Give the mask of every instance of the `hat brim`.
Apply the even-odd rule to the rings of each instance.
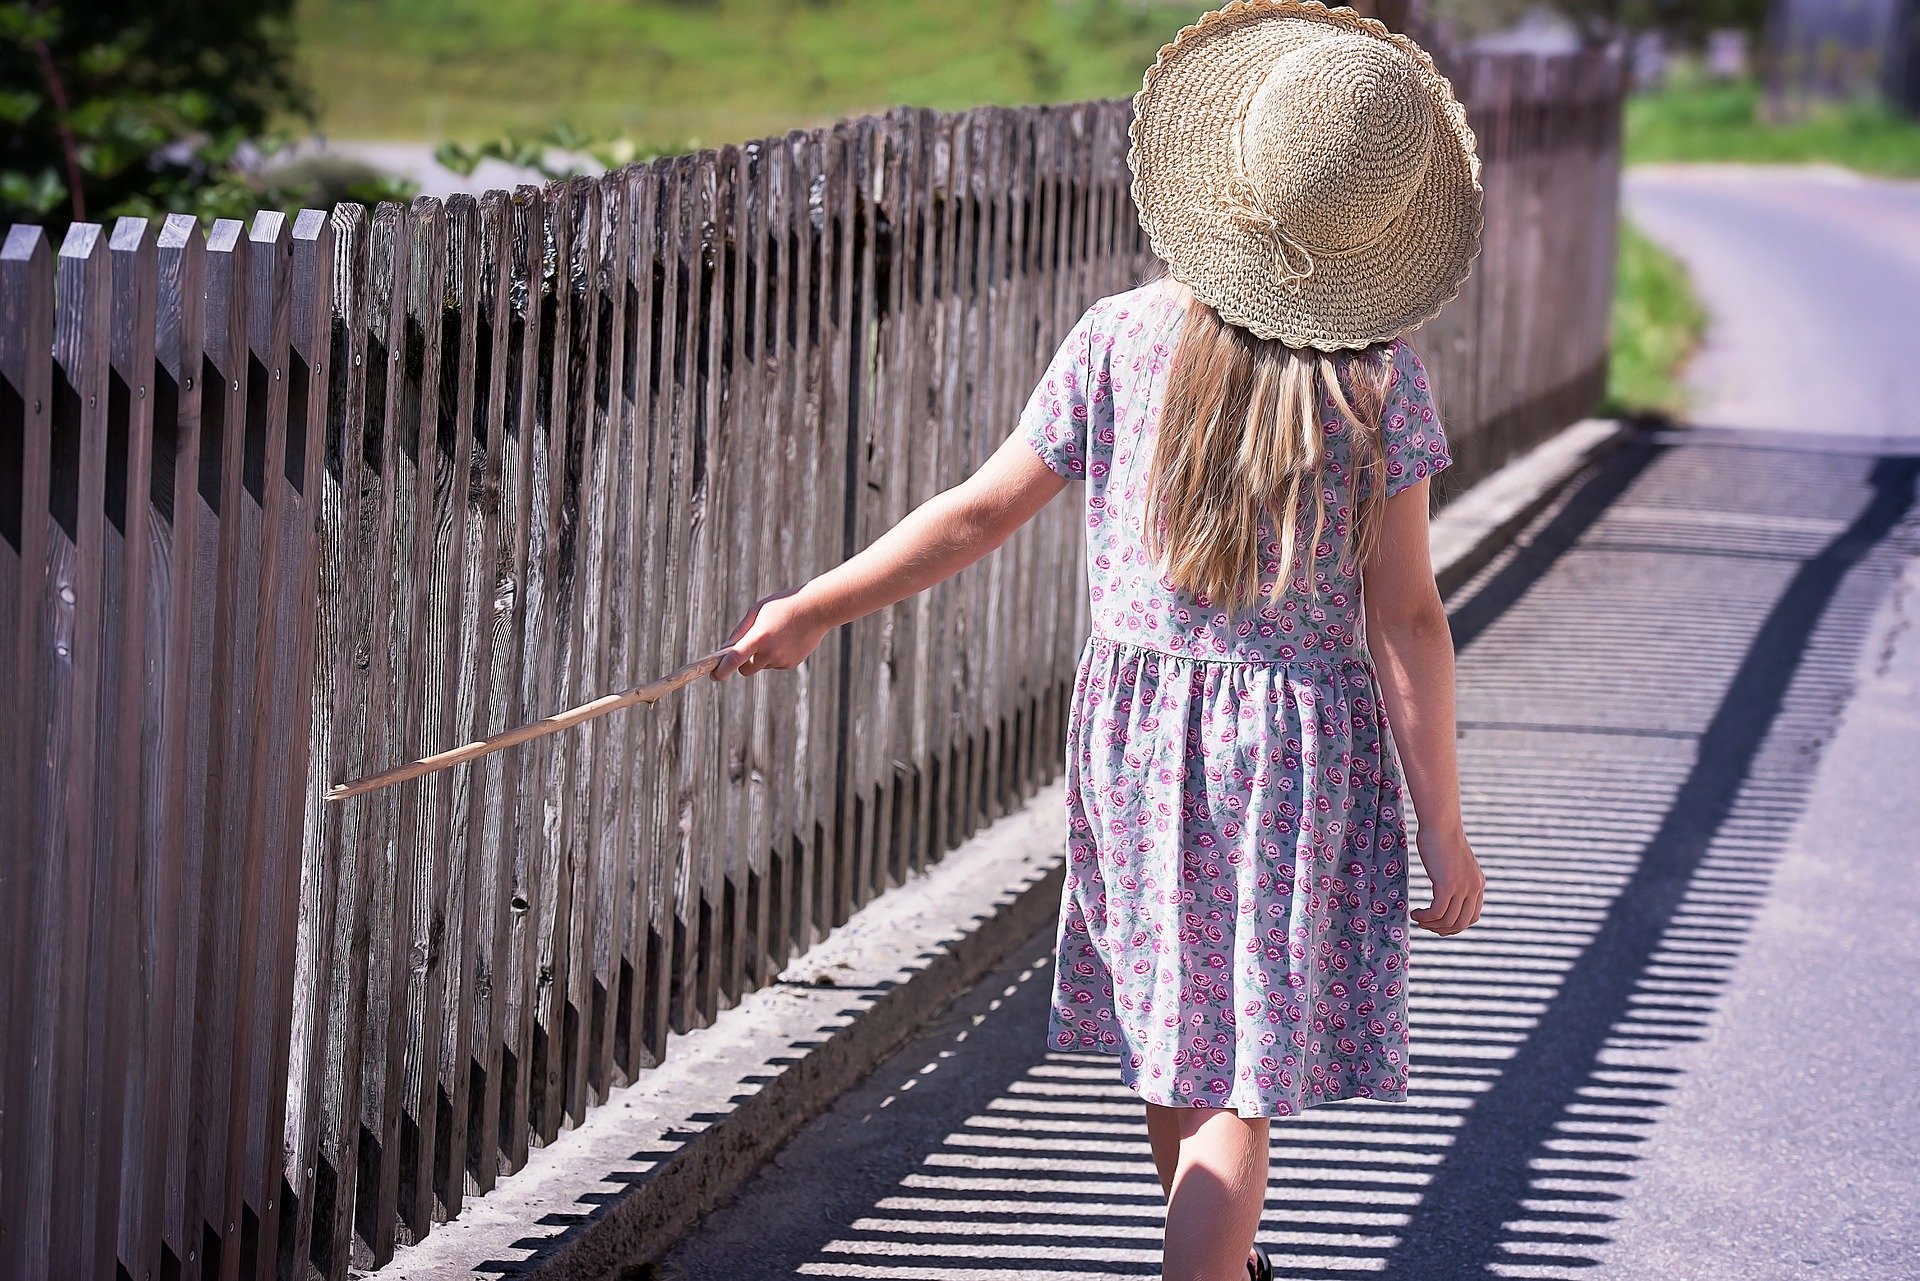
[[[1236,0],[1183,29],[1162,49],[1135,96],[1128,152],[1133,198],[1152,250],[1173,274],[1228,322],[1288,345],[1326,350],[1359,349],[1400,336],[1431,319],[1460,291],[1479,252],[1483,222],[1480,170],[1473,133],[1447,79],[1416,43],[1347,8],[1330,9],[1316,0]],[[1437,128],[1424,179],[1386,232],[1358,251],[1315,255],[1310,276],[1282,286],[1272,240],[1249,231],[1218,204],[1215,194],[1233,173],[1236,121],[1267,70],[1283,55],[1342,32],[1356,32],[1397,45],[1412,59],[1433,106]]]

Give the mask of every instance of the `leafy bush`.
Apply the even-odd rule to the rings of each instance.
[[[291,0],[0,0],[0,223],[37,222],[57,233],[67,222],[180,211],[208,217],[244,215],[259,207],[293,207],[335,193],[362,200],[405,194],[406,188],[365,167],[262,164],[288,137],[272,127],[276,119],[312,120],[312,103],[292,70]]]

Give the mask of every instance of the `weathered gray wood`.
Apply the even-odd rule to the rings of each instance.
[[[1018,532],[1008,552],[1008,592],[1004,625],[1017,635],[1025,631],[1028,640],[1003,654],[1009,669],[1001,691],[1001,718],[1006,730],[1002,761],[1003,808],[1012,808],[1026,793],[1033,775],[1031,699],[1033,687],[1050,657],[1050,625],[1055,613],[1041,604],[1050,597],[1039,592],[1034,580],[1043,550],[1037,546],[1032,523]],[[1030,279],[1026,261],[1026,199],[1031,188],[1033,151],[1030,118],[1013,112],[1006,131],[1003,188],[1009,223],[1004,245],[1005,261],[1001,286],[1007,297],[1007,321],[997,328],[1002,375],[997,385],[997,405],[989,427],[995,449],[1012,431],[1025,398],[1021,386],[1036,381],[1020,331],[1022,320],[1031,314]]]
[[[699,536],[690,564],[696,608],[690,613],[687,651],[697,653],[718,642],[727,625],[728,564],[738,553],[732,500],[727,363],[729,299],[724,263],[736,147],[729,146],[713,154],[702,168],[701,219],[711,230],[703,236],[705,260],[703,290],[704,350],[700,377],[703,462],[697,510]],[[705,681],[687,706],[699,737],[689,736],[685,749],[692,763],[694,824],[689,830],[689,853],[698,859],[698,932],[693,961],[695,1026],[710,1026],[719,1011],[729,851],[727,847],[728,792],[725,785],[722,701],[733,692]]]
[[[690,167],[679,158],[657,162],[656,220],[661,296],[652,360],[654,372],[649,424],[649,507],[651,528],[666,532],[650,540],[644,601],[649,621],[646,655],[659,665],[666,656],[683,652],[684,611],[666,607],[681,589],[676,577],[684,560],[686,472],[677,414],[686,374],[682,295],[686,288],[684,191]],[[663,1059],[671,1015],[669,1008],[675,965],[679,795],[676,744],[681,713],[677,707],[651,718],[642,763],[650,794],[641,859],[649,918],[633,1033],[639,1041],[636,1066],[652,1066]]]
[[[690,445],[687,516],[690,529],[682,582],[687,616],[680,652],[687,652],[715,630],[712,620],[717,608],[714,580],[725,555],[723,513],[716,499],[718,472],[715,464],[721,391],[718,377],[722,298],[714,231],[719,222],[718,156],[705,152],[694,159],[689,188],[691,225],[700,229],[689,245],[688,385],[683,418]],[[682,701],[680,862],[685,886],[678,899],[681,946],[677,1031],[710,1025],[713,1012],[712,929],[718,889],[720,801],[716,727],[717,689],[701,683]]]
[[[821,272],[818,286],[822,295],[821,350],[824,376],[820,387],[823,457],[838,465],[830,466],[821,492],[826,513],[839,513],[841,530],[829,533],[820,555],[824,567],[856,552],[857,417],[850,408],[851,295],[854,282],[852,232],[854,189],[857,180],[851,127],[840,121],[823,137],[824,183]],[[828,858],[823,862],[825,929],[835,928],[851,915],[854,901],[853,879],[856,854],[855,796],[852,775],[856,753],[852,711],[852,669],[862,635],[873,625],[869,617],[839,628],[832,722],[836,752],[830,779],[833,804],[829,826]]]
[[[885,372],[874,414],[886,442],[885,503],[881,517],[884,531],[921,501],[913,486],[913,435],[909,408],[918,385],[917,336],[908,328],[915,257],[911,244],[914,204],[919,198],[914,179],[915,150],[914,112],[905,108],[889,113],[882,134],[881,213],[876,245],[876,308],[883,319],[881,364]],[[908,740],[912,731],[908,716],[913,688],[910,654],[918,615],[916,602],[907,599],[889,611],[879,663],[886,685],[886,712],[882,720],[877,783],[881,791],[873,890],[876,895],[903,882],[910,857],[914,770]]]
[[[275,608],[292,642],[282,639],[282,666],[275,696],[286,708],[284,740],[289,746],[268,785],[279,809],[270,804],[262,839],[280,843],[279,878],[266,926],[277,934],[278,960],[268,976],[270,1031],[260,1072],[267,1074],[262,1164],[263,1223],[257,1258],[285,1275],[292,1272],[293,1212],[306,1198],[306,1166],[291,1156],[296,1135],[286,1125],[291,1095],[293,990],[300,963],[300,913],[308,869],[301,859],[310,806],[319,803],[308,787],[319,614],[315,607],[319,577],[320,500],[328,419],[334,232],[326,213],[306,208],[298,213],[291,229],[290,295],[285,440],[278,483],[283,485],[281,595]],[[331,919],[315,931],[316,939],[331,940]]]
[[[266,1008],[277,972],[277,932],[262,922],[284,880],[265,849],[269,810],[284,827],[285,781],[278,796],[268,796],[270,766],[284,751],[260,751],[255,745],[284,742],[283,692],[276,687],[277,597],[283,587],[282,521],[288,336],[290,243],[283,214],[257,214],[243,257],[234,256],[234,310],[228,314],[237,342],[222,353],[236,382],[237,422],[238,486],[223,494],[222,533],[232,528],[231,617],[237,633],[231,640],[225,688],[243,694],[225,699],[221,856],[231,893],[219,975],[223,1034],[231,1039],[227,1063],[223,1203],[213,1209],[221,1221],[222,1275],[235,1275],[242,1259],[257,1254],[259,1221],[266,1198],[258,1185],[267,1167],[266,1095],[284,1088],[284,1063],[267,1065],[273,1018]]]
[[[128,1091],[146,1057],[147,996],[151,989],[151,936],[144,928],[139,868],[145,796],[141,750],[145,687],[149,539],[147,518],[152,466],[156,256],[147,220],[123,217],[116,223],[109,243],[112,301],[103,562],[103,685],[99,731],[98,856],[93,934],[104,945],[97,949],[89,982],[89,1106],[100,1108],[104,1132],[94,1194],[97,1257],[102,1268],[140,1252],[139,1213],[144,1193],[145,1091]],[[134,960],[134,982],[127,979],[129,957]]]
[[[809,522],[812,539],[807,573],[815,573],[844,555],[844,505],[826,496],[844,499],[846,452],[844,423],[836,416],[835,297],[839,289],[841,255],[838,238],[838,145],[831,133],[809,138],[809,211],[817,244],[809,300],[813,334],[810,358],[812,381],[808,390],[811,432],[804,443],[817,462],[812,491],[821,496]],[[846,746],[841,707],[850,640],[847,628],[841,627],[818,650],[819,700],[810,711],[810,723],[820,745],[814,760],[816,837],[814,899],[810,906],[809,930],[815,939],[830,931],[842,885],[846,823],[843,785]],[[817,174],[821,191],[816,198],[811,188]]]
[[[471,666],[472,614],[466,606],[469,494],[472,441],[470,390],[473,379],[473,284],[472,201],[461,196],[442,206],[415,205],[416,226],[423,217],[436,221],[439,233],[430,276],[416,275],[417,320],[423,352],[420,423],[421,607],[417,618],[420,751],[440,751],[462,741],[472,713],[461,714],[462,672]],[[443,1108],[448,973],[460,956],[455,866],[467,850],[465,787],[468,768],[441,772],[412,786],[418,806],[413,819],[412,891],[406,1024],[408,1034],[403,1053],[403,1122],[397,1208],[404,1240],[415,1241],[429,1233],[436,1212],[435,1174]]]
[[[154,797],[143,838],[153,861],[148,886],[154,947],[150,1026],[154,1029],[147,1092],[157,1185],[142,1213],[151,1247],[181,1262],[197,1243],[197,1224],[191,1233],[185,1200],[192,1150],[185,1136],[193,1108],[197,960],[204,853],[196,818],[205,770],[206,732],[205,699],[199,696],[197,629],[211,605],[210,553],[200,543],[212,537],[211,517],[201,497],[204,345],[205,240],[193,216],[171,215],[158,236],[159,279],[156,300],[154,444],[150,518],[153,578],[150,593],[147,789]]]
[[[201,803],[190,817],[202,854],[192,1037],[188,1056],[196,1075],[191,1117],[184,1132],[190,1153],[186,1200],[187,1274],[217,1273],[238,1242],[238,1224],[228,1220],[228,1139],[236,1120],[230,1081],[236,1053],[233,1004],[226,991],[238,966],[238,934],[246,790],[242,701],[221,696],[250,675],[252,636],[250,602],[259,580],[240,575],[246,522],[239,510],[246,448],[248,378],[246,265],[248,244],[243,223],[225,219],[216,221],[207,242],[201,448],[194,640],[193,702],[204,707],[204,775],[188,782],[188,795]]]
[[[440,746],[432,742],[444,685],[443,655],[432,650],[429,621],[434,611],[435,544],[441,464],[439,399],[446,272],[446,225],[441,201],[421,196],[407,208],[411,234],[399,381],[389,389],[398,409],[393,425],[395,574],[390,636],[394,651],[393,737],[403,757],[416,757]],[[422,1127],[416,1104],[438,1055],[424,1025],[433,961],[433,915],[441,903],[438,778],[432,786],[396,788],[393,886],[388,955],[379,1173],[371,1221],[359,1225],[376,1267],[389,1259],[403,1223],[409,1234],[423,1233],[429,1210],[412,1201],[413,1175],[423,1160]]]
[[[630,294],[625,371],[631,417],[631,499],[626,534],[630,547],[624,591],[628,643],[622,683],[662,670],[656,608],[659,539],[648,536],[658,520],[664,467],[659,456],[665,426],[658,413],[656,343],[661,332],[661,258],[659,216],[666,169],[658,162],[626,171],[631,229],[627,270]],[[626,785],[617,804],[627,861],[622,979],[615,993],[614,1062],[622,1084],[638,1078],[645,1056],[641,1033],[654,967],[649,959],[650,941],[656,935],[653,889],[658,842],[655,830],[657,713],[633,717],[624,728]]]
[[[867,118],[849,130],[850,163],[855,176],[850,186],[849,229],[851,244],[849,311],[849,439],[857,478],[849,494],[854,505],[854,551],[867,545],[887,529],[889,451],[879,410],[880,344],[868,340],[876,331],[874,254],[878,211],[876,199],[881,142],[877,121]],[[896,610],[890,606],[866,618],[853,630],[860,641],[854,668],[862,706],[850,723],[854,841],[850,887],[854,908],[869,902],[876,891],[880,836],[890,815],[891,789],[883,787],[886,718],[891,688],[884,657]]]
[[[819,253],[812,207],[814,138],[796,131],[788,135],[781,157],[786,184],[789,237],[794,253],[790,305],[794,330],[789,358],[790,374],[787,387],[794,444],[793,472],[809,496],[817,495],[831,460],[818,446],[818,384]],[[801,665],[804,691],[796,702],[796,819],[799,830],[793,851],[798,868],[790,873],[793,914],[789,924],[791,951],[804,952],[816,939],[833,792],[829,773],[836,749],[825,729],[837,672],[838,633],[824,637],[813,655]],[[808,500],[795,522],[787,562],[791,581],[802,582],[821,566],[823,504]]]
[[[0,1134],[0,1174],[8,1190],[10,1230],[0,1236],[0,1272],[25,1278],[44,1274],[52,1200],[49,1062],[29,1047],[48,1044],[51,1006],[44,1001],[43,965],[57,935],[55,884],[58,860],[48,854],[47,808],[54,794],[39,751],[9,753],[6,821],[10,848],[22,853],[0,861],[0,922],[1,985],[0,1088],[8,1124]],[[0,609],[4,609],[6,682],[19,723],[38,739],[52,709],[45,681],[46,582],[50,518],[48,499],[53,420],[53,338],[54,254],[37,227],[14,226],[0,249],[0,446],[9,465],[0,472],[7,526],[0,534]]]
[[[955,277],[966,265],[961,243],[968,225],[964,195],[969,179],[968,134],[961,117],[947,116],[939,121],[939,257],[936,266],[938,319],[933,360],[937,369],[927,425],[931,487],[939,492],[956,480],[947,427],[959,413],[961,380],[949,376],[960,358],[966,311]],[[956,766],[954,708],[956,677],[954,665],[942,665],[928,676],[928,695],[930,790],[930,848],[944,851],[951,843]],[[963,582],[950,580],[929,592],[930,632],[951,646]]]
[[[763,474],[772,479],[763,489],[762,570],[754,599],[786,588],[794,571],[795,541],[792,521],[805,500],[790,481],[795,475],[792,389],[794,376],[792,308],[795,273],[789,153],[783,138],[752,145],[757,175],[759,233],[752,239],[759,257],[758,294],[753,305],[757,328],[756,354],[761,363],[759,427]],[[749,758],[758,764],[763,860],[754,922],[753,984],[761,987],[779,973],[790,954],[795,880],[799,867],[802,771],[775,779],[797,760],[800,723],[795,711],[807,679],[796,671],[784,687],[766,693],[758,702]],[[747,603],[735,602],[742,615]]]
[[[405,590],[410,559],[413,473],[407,462],[405,412],[409,334],[408,301],[414,231],[405,206],[385,201],[375,209],[369,231],[362,311],[366,345],[361,451],[368,474],[363,482],[361,522],[367,527],[368,601],[359,643],[367,648],[362,760],[389,761],[404,752],[405,725],[396,724],[403,708],[405,635],[396,635],[409,617],[410,593]],[[388,1119],[395,1070],[389,1048],[394,1036],[394,941],[398,911],[395,864],[405,835],[397,830],[397,794],[372,796],[364,810],[357,838],[367,853],[363,886],[356,888],[354,947],[346,979],[352,986],[353,1017],[345,1050],[353,1059],[341,1082],[352,1089],[338,1133],[341,1191],[334,1199],[335,1225],[326,1238],[333,1275],[343,1277],[350,1262],[362,1264],[391,1248],[392,1200],[383,1201],[383,1170],[393,1163],[398,1118]]]
[[[546,420],[541,398],[541,352],[547,333],[543,256],[546,201],[541,190],[526,185],[516,190],[507,221],[513,318],[510,339],[507,416],[517,434],[515,549],[519,580],[512,623],[514,664],[509,687],[514,724],[541,714],[542,640],[546,631]],[[510,796],[503,798],[511,857],[508,910],[510,921],[499,1089],[499,1171],[519,1170],[527,1158],[533,1049],[536,924],[532,916],[540,872],[535,833],[540,832],[544,789],[539,772],[544,761],[538,750],[520,751],[503,781]]]
[[[911,112],[913,190],[909,207],[913,221],[903,247],[909,257],[900,274],[911,279],[911,308],[900,319],[912,348],[911,394],[901,414],[911,460],[908,478],[911,504],[925,501],[940,489],[936,452],[939,434],[932,420],[943,378],[940,345],[942,307],[935,294],[941,247],[946,241],[941,210],[952,203],[944,199],[947,128],[941,116],[926,109]],[[934,608],[942,593],[938,590],[919,594],[911,600],[905,663],[911,687],[901,706],[907,729],[901,748],[912,767],[912,803],[905,859],[908,872],[924,870],[931,856],[936,770],[932,747],[938,737],[934,701],[934,655],[942,642],[934,628]]]
[[[310,784],[310,797],[369,758],[377,723],[370,698],[384,655],[371,644],[375,583],[384,553],[381,450],[383,442],[388,310],[375,273],[390,274],[398,207],[385,205],[373,219],[358,205],[342,205],[330,218],[336,239],[328,413],[321,509],[322,533],[319,567],[325,682],[316,682],[316,718],[327,742],[322,775]],[[290,1252],[297,1267],[303,1259],[312,1276],[344,1278],[351,1251],[361,1138],[368,951],[365,939],[375,873],[376,801],[321,808],[318,857],[338,879],[330,944],[316,943],[315,985],[302,1016],[308,1059],[320,1077],[305,1091],[311,1136],[300,1143],[313,1153],[301,1175],[311,1185],[297,1212]],[[329,964],[319,965],[319,948],[330,945]]]
[[[605,530],[609,498],[609,417],[600,396],[602,268],[606,232],[604,186],[596,180],[578,184],[573,264],[568,279],[575,298],[575,331],[567,366],[572,392],[573,443],[568,474],[579,487],[569,506],[573,516],[572,614],[568,631],[569,659],[574,685],[559,707],[568,707],[606,692],[604,628]],[[603,854],[595,831],[592,796],[596,766],[605,747],[605,725],[598,723],[568,737],[572,755],[564,785],[566,810],[561,829],[570,890],[562,963],[554,971],[564,999],[556,1035],[562,1113],[575,1125],[584,1120],[587,1105],[589,1043],[595,976],[596,915]]]
[[[101,1117],[89,1106],[87,1005],[95,879],[95,782],[100,765],[96,739],[101,676],[114,669],[102,649],[104,497],[109,389],[110,264],[107,237],[98,225],[75,223],[63,238],[56,266],[49,535],[41,677],[47,692],[44,744],[49,765],[47,842],[44,854],[62,865],[46,879],[48,922],[56,925],[43,1000],[51,1001],[45,1103],[52,1112],[52,1184],[49,1257],[82,1277],[101,1274],[92,1219],[100,1210],[93,1189],[102,1154]]]
[[[965,840],[977,830],[982,786],[981,722],[979,716],[986,566],[976,565],[956,577],[956,607],[951,635],[964,659],[953,666],[955,720],[958,727],[954,787],[954,841]],[[957,247],[956,283],[966,300],[959,332],[959,368],[979,369],[986,336],[986,300],[978,284],[984,272],[990,223],[985,199],[991,140],[982,115],[972,112],[963,121],[969,163],[960,195],[964,225]],[[962,388],[954,417],[945,424],[951,460],[947,483],[957,483],[976,468],[979,461],[977,440],[984,387],[970,378]]]
[[[553,309],[551,329],[542,328],[541,403],[546,413],[540,451],[534,530],[540,538],[542,613],[537,655],[531,668],[538,682],[537,704],[543,715],[567,706],[573,688],[568,631],[573,615],[573,540],[575,533],[577,487],[569,485],[570,447],[573,437],[569,368],[575,318],[572,284],[578,186],[558,182],[547,187],[548,296],[542,300]],[[529,1048],[529,1130],[542,1145],[558,1137],[563,1099],[560,1044],[566,1000],[566,946],[571,900],[571,871],[564,839],[567,770],[572,757],[572,739],[558,736],[541,740],[529,754],[536,762],[534,802],[539,816],[538,873],[532,923],[535,934],[529,995],[534,1017]]]
[[[741,615],[752,601],[784,586],[778,554],[778,523],[786,476],[769,417],[775,387],[776,353],[773,344],[775,285],[768,279],[777,262],[771,234],[771,166],[766,143],[750,143],[742,148],[734,249],[741,274],[737,350],[743,354],[741,424],[752,474],[747,502],[752,511],[751,568],[745,575],[746,586],[731,598],[732,614]],[[769,777],[775,701],[790,696],[790,677],[779,686],[746,690],[738,699],[744,706],[729,770],[744,791],[740,829],[741,873],[737,947],[740,968],[733,1000],[766,984],[768,976],[770,897],[776,879],[772,864],[791,842],[776,838],[775,790]],[[727,617],[722,624],[728,636],[737,618]]]
[[[664,599],[689,602],[694,582],[692,568],[700,519],[697,464],[702,446],[698,438],[703,264],[701,236],[703,174],[698,158],[686,157],[676,167],[675,195],[677,207],[676,288],[683,305],[676,319],[674,393],[668,410],[673,427],[673,488],[667,518],[670,530]],[[699,869],[689,836],[696,817],[693,806],[689,740],[695,735],[700,709],[684,701],[675,706],[672,719],[663,718],[665,753],[660,777],[674,779],[663,824],[663,893],[667,893],[665,1027],[680,1034],[693,1028],[693,987],[697,980]],[[669,653],[686,651],[690,614],[684,607],[669,613],[664,645]]]
[[[715,597],[706,632],[694,640],[702,654],[723,642],[742,604],[757,598],[761,504],[760,433],[753,428],[754,396],[759,370],[750,344],[747,280],[756,224],[748,154],[736,145],[721,148],[719,221],[714,238],[723,339],[720,362],[724,377],[720,408],[720,442],[713,455],[717,506],[725,530],[723,574],[710,584]],[[720,1011],[736,1005],[746,988],[747,911],[754,878],[751,865],[758,841],[755,831],[751,752],[755,686],[749,681],[721,685],[716,691],[719,719],[716,761],[722,816],[718,839],[724,861],[714,941],[716,1007]]]
[[[981,394],[971,419],[974,470],[982,464],[1002,439],[1005,353],[1003,343],[1007,301],[1002,275],[1010,240],[1006,194],[1009,134],[1004,112],[987,117],[990,127],[985,184],[980,196],[987,209],[985,260],[979,275],[982,307]],[[982,645],[979,666],[980,681],[975,725],[980,747],[980,819],[984,823],[1003,813],[1005,740],[1003,716],[1006,699],[1004,684],[1010,661],[1006,646]],[[1008,635],[1007,597],[1014,564],[1012,555],[990,557],[975,572],[983,578],[982,638]]]
[[[448,576],[436,621],[455,685],[446,720],[446,745],[486,733],[483,708],[491,682],[493,550],[497,537],[497,513],[487,491],[497,492],[498,454],[490,452],[489,382],[483,364],[490,358],[492,315],[482,283],[486,275],[484,226],[477,202],[458,194],[447,201],[450,352],[442,355],[442,415],[454,415],[454,442],[446,465],[453,471],[454,491],[438,534],[437,561]],[[478,934],[480,900],[486,879],[484,790],[488,776],[484,767],[461,766],[449,771],[444,794],[446,882],[443,961],[439,964],[440,1014],[427,1028],[438,1050],[433,1096],[434,1130],[414,1196],[431,1203],[434,1220],[457,1216],[464,1193],[472,1052],[473,986],[489,936]],[[457,547],[458,572],[449,564]]]
[[[634,174],[630,171],[609,175],[600,185],[602,238],[596,265],[596,341],[600,362],[593,395],[596,419],[602,424],[603,486],[599,552],[592,554],[603,632],[595,648],[594,693],[630,688],[654,674],[637,675],[633,661],[634,635],[639,624],[632,595],[633,563],[639,545],[636,447],[645,448],[636,430],[636,392],[630,371],[635,346],[646,329],[630,278],[634,253]],[[637,718],[629,715],[596,722],[588,817],[591,852],[596,861],[588,1019],[585,1031],[585,1081],[591,1103],[605,1102],[616,1079],[615,1061],[633,906],[634,844],[626,801],[635,784],[629,765]]]
[[[525,437],[508,396],[515,352],[510,197],[494,191],[481,199],[479,305],[487,323],[477,346],[485,361],[486,383],[474,429],[478,484],[476,501],[484,523],[480,565],[484,594],[473,622],[480,640],[475,736],[485,736],[507,729],[517,677],[522,568],[524,555],[521,444]],[[456,1214],[467,1179],[481,1195],[490,1189],[499,1167],[500,1063],[506,1004],[507,942],[512,915],[512,847],[507,828],[512,802],[509,764],[496,755],[475,771],[472,816],[479,933],[469,965],[471,1013],[468,1110],[464,1143],[452,1151],[458,1168],[447,1173],[448,1214]]]
[[[279,1056],[287,1065],[287,1084],[279,1127],[285,1137],[278,1167],[285,1186],[269,1221],[271,1253],[281,1276],[306,1276],[310,1265],[319,1140],[319,1106],[327,1092],[324,1084],[328,1004],[332,992],[342,894],[353,883],[338,846],[338,814],[328,812],[323,796],[346,746],[346,709],[335,699],[351,682],[346,650],[350,589],[339,580],[348,569],[342,474],[348,464],[339,427],[358,418],[362,405],[345,394],[349,382],[364,390],[346,335],[346,318],[355,308],[357,277],[346,254],[338,254],[340,235],[336,220],[319,211],[303,210],[294,222],[289,399],[290,463],[297,454],[301,471],[294,486],[310,545],[294,599],[317,601],[307,644],[296,652],[295,663],[311,673],[290,734],[305,745],[304,767],[288,784],[305,788],[287,822],[303,853],[298,890],[283,899],[280,929],[294,939],[295,949],[275,1035]],[[295,429],[303,434],[297,452],[290,441]]]

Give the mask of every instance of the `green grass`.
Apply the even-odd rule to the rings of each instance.
[[[1716,84],[1684,69],[1666,89],[1634,95],[1627,103],[1625,123],[1626,163],[1723,161],[1757,163],[1829,163],[1876,174],[1910,177],[1920,176],[1920,122],[1903,118],[1881,102],[1868,100],[1812,106],[1794,119],[1772,123],[1763,118],[1763,95],[1753,81]]]
[[[1616,288],[1612,313],[1612,351],[1604,412],[1609,416],[1658,415],[1680,416],[1687,406],[1681,378],[1687,362],[1706,332],[1707,314],[1695,295],[1684,265],[1625,220],[1621,224]]]
[[[593,136],[625,136],[644,146],[720,145],[906,104],[949,109],[1131,94],[1161,43],[1207,7],[1204,3],[1154,3],[1141,8],[1112,0],[302,0],[297,17],[303,69],[320,99],[322,129],[336,138],[475,141],[509,132],[538,133],[561,121]]]

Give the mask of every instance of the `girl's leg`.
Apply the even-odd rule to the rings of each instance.
[[[1147,1126],[1153,1161],[1165,1196],[1170,1198],[1180,1150],[1179,1115],[1186,1110],[1147,1102],[1146,1107]]]
[[[1243,1281],[1265,1199],[1268,1171],[1268,1117],[1243,1118],[1231,1109],[1149,1106],[1150,1139],[1156,1132],[1155,1110],[1168,1114],[1157,1119],[1157,1125],[1171,1127],[1179,1145],[1171,1179],[1162,1179],[1169,1190],[1162,1281]]]

